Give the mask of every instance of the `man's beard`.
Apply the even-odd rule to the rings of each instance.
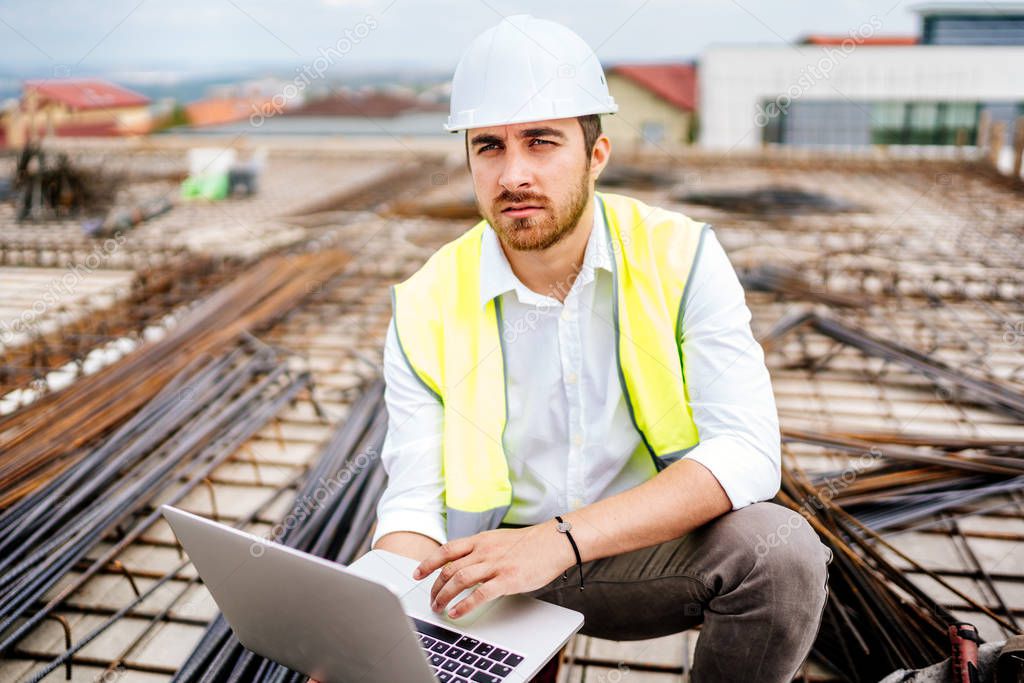
[[[519,251],[531,251],[547,249],[572,233],[586,208],[589,197],[589,167],[580,176],[579,180],[570,196],[564,215],[554,213],[557,207],[546,205],[544,210],[535,215],[518,218],[510,218],[500,213],[488,222],[497,232],[501,242],[509,248]],[[542,198],[537,195],[504,191],[496,203],[500,205],[507,204],[525,203]]]

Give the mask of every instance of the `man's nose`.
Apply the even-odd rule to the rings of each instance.
[[[504,166],[498,180],[499,184],[505,189],[509,191],[514,191],[530,184],[532,177],[527,161],[524,155],[518,152],[510,151],[505,154]]]

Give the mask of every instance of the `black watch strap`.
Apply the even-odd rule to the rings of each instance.
[[[583,584],[582,563],[581,556],[577,545],[570,531],[572,527],[571,523],[563,520],[561,516],[556,515],[555,518],[558,523],[556,529],[560,532],[566,535],[572,547],[576,560],[579,572],[579,578],[580,582],[579,589],[583,590],[584,586]],[[567,570],[563,575],[563,580],[569,579]]]

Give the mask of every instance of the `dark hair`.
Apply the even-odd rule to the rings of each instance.
[[[599,114],[576,116],[582,130],[584,139],[584,146],[588,167],[589,169],[591,154],[595,143],[602,133],[602,128],[601,119]],[[467,170],[471,171],[468,144],[468,129],[464,134]]]
[[[597,140],[602,135],[602,128],[601,119],[599,114],[592,114],[577,117],[583,132],[584,138],[585,152],[587,156],[589,167],[589,162],[593,148]]]

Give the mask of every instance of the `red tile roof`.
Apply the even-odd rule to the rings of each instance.
[[[860,38],[843,35],[810,34],[799,41],[800,44],[837,46],[841,45],[846,41],[852,41],[856,45],[881,46],[899,46],[914,45],[918,43],[918,38],[914,36],[876,36]]]
[[[24,94],[34,91],[38,93],[41,100],[60,102],[75,110],[101,109],[143,106],[149,104],[149,99],[140,94],[103,80],[83,79],[61,79],[28,81],[24,82]]]
[[[694,111],[697,107],[697,70],[695,65],[689,64],[634,64],[611,67],[610,72],[629,79],[676,107],[685,111]]]
[[[184,106],[185,115],[189,123],[193,126],[205,126],[216,125],[244,120],[257,112],[262,111],[263,102],[259,100],[238,97],[234,98],[210,98],[192,102]]]

